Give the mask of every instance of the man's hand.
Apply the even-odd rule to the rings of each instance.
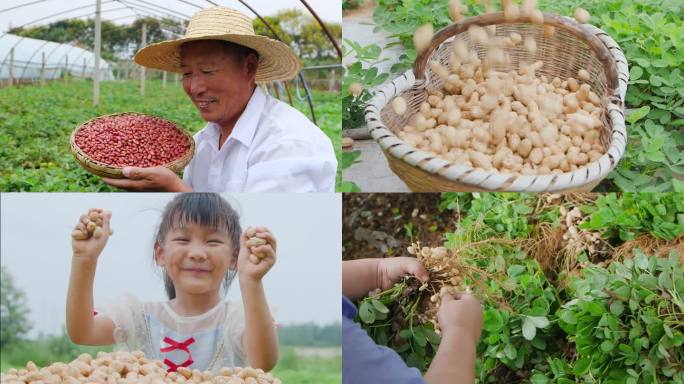
[[[391,258],[383,258],[378,262],[377,279],[378,287],[383,290],[389,289],[403,277],[407,275],[413,275],[424,283],[428,281],[429,277],[428,273],[422,264],[418,259],[411,257],[393,257]]]
[[[144,168],[134,167],[127,167],[123,168],[123,175],[127,178],[123,179],[102,178],[104,182],[115,187],[135,191],[152,191],[175,192],[190,192],[193,190],[181,180],[174,172],[167,168],[162,166]]]

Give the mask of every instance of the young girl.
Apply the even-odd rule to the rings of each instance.
[[[93,284],[98,257],[107,243],[110,232],[111,212],[93,209],[103,215],[103,237],[72,241],[73,255],[67,302],[67,333],[74,343],[88,345],[102,345],[117,344],[117,349],[141,350],[150,358],[162,360],[170,372],[180,367],[218,372],[221,367],[250,366],[268,371],[275,366],[278,354],[277,337],[264,293],[262,279],[275,262],[276,239],[267,228],[255,227],[256,237],[266,240],[267,244],[249,248],[245,246],[248,230],[242,233],[238,215],[226,201],[216,194],[204,193],[178,194],[164,209],[154,245],[154,261],[163,271],[165,287],[169,301],[144,303],[129,295],[114,303],[93,309]],[[223,301],[222,297],[237,272],[243,305]],[[76,228],[83,231],[88,220],[88,214],[82,216]],[[256,264],[249,260],[250,252],[265,256]]]

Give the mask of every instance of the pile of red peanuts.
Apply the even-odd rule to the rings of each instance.
[[[188,151],[190,144],[184,134],[177,129],[172,123],[152,116],[136,115],[104,116],[87,123],[78,131],[75,137],[76,145],[91,158],[96,161],[115,167],[135,166],[140,167],[151,167],[166,164],[182,156]]]

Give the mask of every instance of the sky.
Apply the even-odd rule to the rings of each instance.
[[[98,261],[94,290],[94,303],[113,300],[128,291],[144,301],[166,300],[162,282],[152,262],[153,237],[163,208],[174,194],[93,193],[1,193],[0,198],[0,263],[9,270],[17,286],[26,292],[33,328],[30,336],[59,333],[65,322],[65,307],[72,252],[70,234],[80,215],[92,207],[100,207],[112,211],[112,227],[114,231]],[[243,228],[256,225],[269,227],[278,240],[277,262],[262,281],[275,321],[280,324],[311,322],[327,324],[340,320],[341,274],[341,200],[340,194],[238,194],[224,196],[240,215]],[[240,300],[239,284],[236,279],[226,296],[228,300]]]
[[[1,0],[0,5],[0,32],[4,33],[11,27],[20,26],[42,18],[49,17],[29,26],[45,24],[67,18],[81,16],[95,11],[95,0],[71,0],[67,2],[60,0]],[[213,6],[206,0],[102,0],[102,19],[112,20],[116,23],[131,23],[135,18],[135,12],[145,15],[153,14],[158,16],[171,15],[178,17],[185,15],[188,19],[198,8],[187,4],[188,2],[202,7],[208,7]],[[246,0],[245,2],[262,16],[272,15],[283,9],[297,8],[308,14],[309,12],[299,0]],[[341,0],[307,0],[307,2],[319,16],[325,21],[341,23]],[[211,0],[215,3],[240,10],[252,18],[257,17],[237,0]],[[86,7],[55,16],[50,16],[79,7]],[[3,11],[24,4],[28,4],[20,8]]]

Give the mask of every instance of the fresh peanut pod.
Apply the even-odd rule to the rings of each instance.
[[[250,254],[249,257],[250,262],[252,262],[254,264],[259,264],[260,260],[262,259],[258,257],[258,256],[254,254]]]
[[[93,221],[89,221],[86,225],[86,230],[87,228],[88,232],[92,234],[92,233],[95,229],[97,226],[97,224]]]
[[[102,214],[96,211],[91,211],[88,215],[88,221],[85,225],[85,231],[78,229],[73,230],[71,235],[74,240],[86,240],[92,237],[97,239],[103,236],[104,232],[102,228],[103,222],[103,218]],[[109,235],[113,235],[113,230],[110,228]]]
[[[71,235],[74,240],[85,240],[88,238],[88,234],[81,231],[77,229],[75,229],[72,233]]]
[[[181,384],[185,383],[204,384],[281,384],[282,382],[269,373],[265,373],[262,369],[256,369],[248,367],[220,368],[220,374],[215,375],[212,371],[202,371],[195,369],[180,367],[177,372],[167,373],[163,363],[158,360],[147,359],[141,351],[133,352],[99,352],[96,358],[88,354],[83,354],[69,363],[58,362],[44,368],[40,368],[32,362],[28,362],[26,368],[18,369],[11,368],[5,373],[0,374],[0,380],[4,384],[42,383],[47,384],[82,384],[86,382],[99,383],[115,383],[132,384],[136,383],[159,384]]]
[[[245,242],[245,246],[249,248],[263,245],[267,244],[267,241],[263,239],[256,237],[251,237]]]

